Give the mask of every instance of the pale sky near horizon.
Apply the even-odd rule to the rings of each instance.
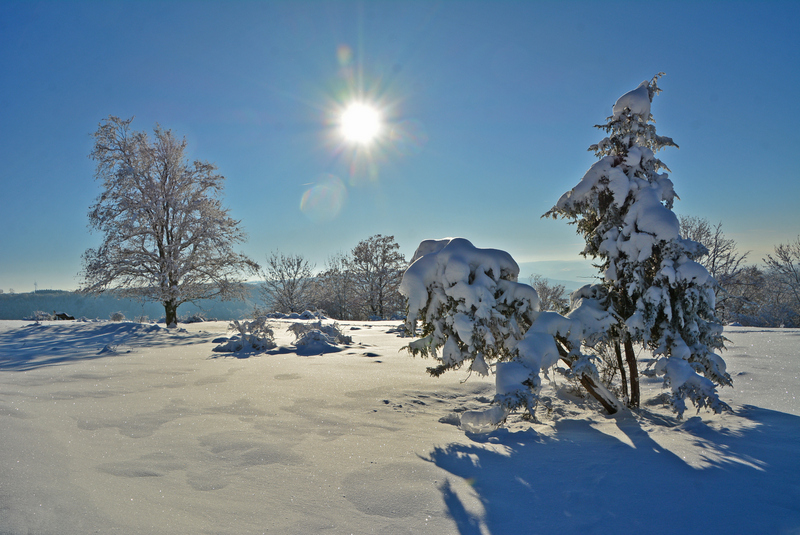
[[[187,139],[189,157],[215,162],[227,178],[224,203],[250,236],[238,249],[261,263],[270,251],[302,254],[321,268],[328,257],[374,234],[394,235],[408,259],[422,239],[461,235],[480,247],[502,248],[526,266],[524,278],[534,270],[552,278],[573,280],[593,271],[575,266],[583,241],[565,221],[539,218],[597,161],[587,148],[605,135],[592,125],[603,123],[617,97],[664,70],[652,108],[659,134],[672,137],[681,148],[661,151],[678,195],[674,211],[723,223],[723,230],[755,264],[776,246],[800,236],[800,174],[797,164],[800,116],[800,2],[539,2],[535,1],[281,2],[4,2],[0,3],[0,290],[77,289],[82,253],[102,240],[87,229],[87,210],[100,192],[89,155],[96,125],[107,116],[134,117],[133,128],[150,132],[157,122]],[[382,108],[388,133],[352,166],[354,148],[343,141],[334,121],[343,104],[361,96]]]

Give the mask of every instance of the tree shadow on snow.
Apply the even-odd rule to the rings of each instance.
[[[63,324],[32,324],[0,333],[0,371],[23,371],[87,360],[106,358],[133,351],[138,348],[149,347],[179,346],[204,343],[208,341],[211,335],[207,333],[190,333],[181,329],[168,329],[152,324],[142,324],[129,322],[77,323],[70,322]]]
[[[470,435],[472,445],[456,444],[434,449],[428,460],[471,484],[485,511],[480,518],[469,512],[448,482],[440,488],[446,507],[462,535],[485,533],[567,534],[608,533],[633,534],[687,533],[800,534],[800,456],[796,453],[800,439],[800,417],[747,405],[728,418],[737,419],[737,430],[709,427],[697,416],[668,429],[659,424],[658,443],[642,426],[644,420],[659,418],[644,413],[638,417],[629,414],[615,419],[623,439],[603,433],[585,420],[562,420],[556,423],[555,436],[543,436],[531,429],[517,432],[501,429],[486,435]]]

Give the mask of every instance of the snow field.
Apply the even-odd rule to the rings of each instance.
[[[392,332],[399,322],[340,323],[353,342],[335,353],[302,357],[293,352],[291,322],[274,321],[276,348],[263,353],[215,354],[211,340],[226,334],[227,322],[192,324],[176,331],[133,324],[54,322],[32,327],[28,322],[4,321],[0,329],[0,533],[435,533],[439,534],[572,533],[796,533],[800,526],[797,443],[800,439],[800,406],[796,403],[800,330],[725,329],[732,346],[723,353],[735,385],[719,392],[736,414],[687,413],[680,422],[660,402],[660,379],[644,384],[642,411],[608,417],[595,402],[574,398],[565,382],[542,382],[550,404],[536,412],[541,422],[529,422],[511,414],[506,428],[484,435],[468,435],[457,427],[459,413],[484,407],[494,394],[494,380],[452,372],[434,380],[423,371],[431,363],[398,350],[409,341]]]

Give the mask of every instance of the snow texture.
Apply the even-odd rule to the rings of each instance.
[[[510,413],[503,428],[481,436],[463,432],[456,424],[482,425],[473,417],[494,389],[494,379],[446,374],[434,380],[424,375],[424,361],[403,356],[395,322],[348,322],[341,326],[354,336],[354,346],[332,355],[300,357],[292,352],[291,320],[272,323],[280,352],[230,355],[211,352],[212,340],[225,335],[228,322],[191,323],[184,332],[133,323],[0,321],[0,533],[82,535],[88,533],[209,533],[232,534],[383,533],[490,534],[538,532],[567,534],[792,533],[800,529],[800,462],[796,453],[800,437],[798,329],[725,328],[732,345],[725,356],[737,387],[721,391],[733,414],[705,413],[680,421],[662,406],[660,380],[644,378],[642,411],[605,417],[593,401],[576,399],[559,375],[544,384],[552,403],[533,423]],[[647,515],[660,495],[678,515]],[[108,345],[118,351],[100,353]]]

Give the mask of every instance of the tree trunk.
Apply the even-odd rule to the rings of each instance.
[[[615,407],[613,396],[602,384],[596,383],[592,377],[584,375],[582,375],[580,381],[582,385],[595,399],[599,401],[609,414],[614,414],[619,411],[616,405]]]
[[[165,310],[165,321],[167,326],[170,327],[177,326],[177,311],[178,305],[174,301],[170,300],[163,303]]]
[[[640,400],[640,390],[638,370],[633,345],[629,335],[626,335],[624,345],[626,360],[628,365],[630,376],[630,395],[629,406],[632,408],[639,408]]]
[[[590,376],[582,375],[580,379],[581,384],[589,393],[593,397],[606,409],[609,414],[615,414],[622,406],[612,393],[601,384],[597,382]],[[563,347],[568,344],[562,337],[557,337],[560,343],[556,344],[558,350],[562,360],[571,368],[572,362],[569,357],[569,352]]]
[[[624,366],[619,340],[617,338],[614,343],[614,347],[617,359],[617,363],[620,371],[622,388],[623,397],[629,399],[629,396],[627,380],[627,375]]]

